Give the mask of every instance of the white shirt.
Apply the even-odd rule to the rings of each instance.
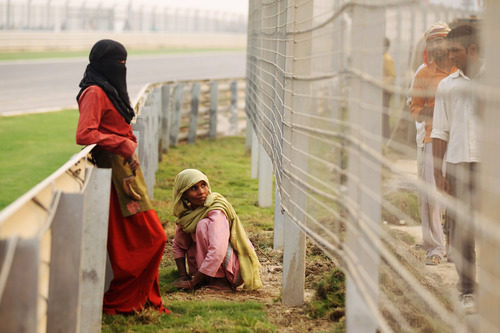
[[[471,90],[473,83],[460,69],[442,80],[439,84],[437,88],[434,108],[433,123],[433,128],[431,134],[431,138],[437,138],[448,142],[446,162],[450,163],[473,162],[480,162],[479,145],[479,126],[478,109],[476,101]]]

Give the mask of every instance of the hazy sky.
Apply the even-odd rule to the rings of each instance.
[[[234,12],[243,13],[247,13],[248,7],[248,0],[164,0],[161,2],[167,5],[171,4],[172,6],[179,7],[198,8],[203,9],[216,10],[220,10]]]

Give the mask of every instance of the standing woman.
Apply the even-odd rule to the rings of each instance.
[[[174,215],[178,218],[176,222],[178,226],[173,244],[174,256],[179,273],[179,279],[173,283],[177,288],[192,289],[204,285],[216,289],[234,289],[241,285],[248,290],[255,290],[262,286],[259,272],[260,264],[254,249],[233,207],[221,194],[211,191],[208,179],[205,174],[196,169],[185,169],[176,176],[174,187]],[[189,275],[186,269],[186,258],[189,270]]]
[[[80,115],[76,135],[77,144],[84,145],[97,144],[92,153],[98,167],[112,168],[112,177],[107,248],[114,276],[109,288],[104,296],[103,311],[108,314],[129,313],[140,310],[147,306],[153,306],[162,312],[169,313],[162,305],[158,281],[158,269],[163,253],[166,241],[166,236],[158,217],[149,200],[143,176],[136,153],[137,140],[133,133],[130,123],[135,114],[130,104],[126,82],[126,65],[127,51],[123,45],[113,40],[101,40],[94,45],[89,56],[89,64],[79,85],[81,89],[77,97]]]

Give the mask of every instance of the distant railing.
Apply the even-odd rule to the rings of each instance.
[[[113,32],[128,31],[183,32],[222,33],[246,33],[247,14],[216,10],[177,8],[163,4],[148,4],[141,1],[129,1],[125,4],[121,1],[101,1],[97,2],[87,1],[83,2],[75,1],[60,2],[51,0],[36,1],[34,4],[31,0],[0,0],[0,30],[78,31],[104,31]]]
[[[50,176],[0,212],[0,332],[100,332],[102,316],[102,300],[105,289],[105,282],[110,276],[106,271],[106,248],[110,187],[110,170],[96,168],[86,159],[94,145],[86,147]],[[137,136],[139,157],[151,197],[153,193],[155,175],[162,152],[182,141],[195,142],[198,136],[214,138],[218,135],[238,133],[244,126],[243,93],[245,88],[243,78],[193,81],[172,81],[150,84],[142,90],[135,104],[137,116],[133,124],[134,132]]]

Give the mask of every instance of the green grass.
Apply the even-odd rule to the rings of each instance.
[[[231,202],[248,231],[261,230],[273,230],[273,207],[261,208],[257,206],[258,179],[251,179],[250,170],[250,156],[245,153],[244,138],[238,137],[227,137],[214,140],[200,140],[194,144],[171,147],[168,153],[163,156],[163,160],[156,174],[156,185],[154,191],[155,200],[154,204],[161,220],[172,222],[176,219],[171,215],[172,209],[172,193],[174,178],[181,171],[186,168],[197,168],[206,174],[209,180],[212,191],[221,193]]]
[[[169,309],[180,316],[166,316],[158,314],[153,311],[144,311],[134,316],[111,315],[104,315],[103,322],[102,332],[204,332],[208,333],[229,332],[275,332],[275,327],[267,322],[266,314],[264,309],[264,305],[254,301],[241,302],[208,300],[206,301],[173,301],[169,303]]]
[[[70,157],[82,148],[75,143],[75,133],[79,113],[75,110],[65,110],[58,112],[9,117],[0,117],[0,153],[3,158],[0,161],[0,210],[5,207],[51,174],[66,162]]]
[[[250,178],[250,157],[245,152],[244,137],[226,137],[215,140],[200,140],[194,144],[182,144],[177,147],[171,147],[168,153],[164,155],[157,171],[153,205],[164,223],[168,238],[171,239],[175,230],[175,219],[172,215],[172,194],[174,179],[177,173],[186,168],[197,168],[207,174],[212,190],[223,194],[233,205],[247,231],[258,234],[265,230],[272,230],[273,220],[273,208],[257,208],[258,180]],[[172,282],[178,278],[178,272],[168,247],[159,269],[160,290],[166,307],[178,316],[163,316],[151,310],[142,311],[133,316],[104,316],[102,332],[275,332],[276,328],[268,320],[265,304],[253,301],[201,300],[193,295],[183,292],[172,286]],[[258,240],[253,240],[254,246],[259,247],[264,245]]]
[[[0,52],[0,61],[17,60],[48,59],[57,58],[87,57],[89,53],[89,50],[76,50],[74,51],[28,51],[6,52]],[[135,50],[133,49],[129,50],[129,56],[145,55],[166,54],[191,53],[206,52],[238,51],[244,51],[244,49],[238,48],[159,48],[161,49],[147,50]]]

